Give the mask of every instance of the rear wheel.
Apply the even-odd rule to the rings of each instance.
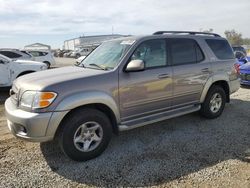
[[[50,68],[51,64],[49,62],[45,61],[46,62],[42,62],[46,64],[48,69]]]
[[[112,136],[112,127],[110,121],[104,113],[100,111],[93,109],[86,109],[82,110],[78,110],[74,112],[71,116],[64,121],[62,130],[59,135],[59,139],[58,140],[62,150],[67,156],[76,161],[85,161],[96,157],[100,155],[106,148]]]
[[[206,97],[204,102],[201,107],[200,114],[205,117],[211,119],[219,117],[222,113],[224,109],[226,101],[226,96],[225,92],[223,88],[219,86],[212,86],[209,90]]]

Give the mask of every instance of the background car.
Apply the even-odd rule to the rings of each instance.
[[[250,61],[249,63],[250,57],[246,56],[243,52],[239,51],[236,51],[235,54],[235,56],[238,61],[236,65],[236,67],[240,75],[241,83],[241,85],[250,85]]]
[[[31,54],[34,58],[35,62],[36,61],[42,62],[46,64],[49,69],[51,65],[53,66],[55,65],[55,61],[53,56],[51,52],[50,51],[34,50],[28,50],[27,52]]]
[[[244,53],[245,56],[247,56],[247,53],[244,47],[240,46],[232,46],[232,47],[234,51],[234,52],[239,51],[243,53]]]
[[[34,60],[33,56],[30,54],[24,51],[21,51],[17,49],[0,49],[0,54],[5,56],[13,60],[21,59],[26,60]]]
[[[72,54],[71,52],[70,57],[76,58],[77,59],[82,56],[86,56],[92,52],[97,46],[90,46],[92,47],[87,47],[75,50],[76,51],[72,51]]]
[[[241,85],[246,85],[250,86],[250,62],[248,62],[240,66],[240,71]]]
[[[24,75],[27,74],[47,69],[47,67],[44,63],[27,60],[13,60],[3,55],[0,55],[0,88],[5,87],[11,86],[14,80],[19,77]]]

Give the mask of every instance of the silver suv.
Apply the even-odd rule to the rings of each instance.
[[[201,115],[207,118],[217,118],[223,111],[226,102],[230,102],[230,94],[238,90],[240,85],[235,65],[236,61],[232,49],[226,39],[212,33],[161,31],[148,36],[130,37],[105,42],[92,52],[80,65],[49,70],[21,77],[16,80],[10,92],[11,96],[6,102],[5,106],[9,129],[17,137],[30,141],[45,142],[55,139],[60,145],[64,153],[72,159],[78,161],[89,160],[101,154],[107,147],[113,133],[131,129],[193,112],[199,111]]]

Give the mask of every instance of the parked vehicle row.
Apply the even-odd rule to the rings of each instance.
[[[74,58],[78,59],[79,57],[86,56],[92,52],[97,46],[98,45],[94,45],[92,46],[81,48],[74,50],[60,50],[60,49],[54,52],[54,56],[57,57],[67,57]]]
[[[85,58],[83,62],[76,66],[53,69],[20,77],[13,84],[10,98],[6,100],[5,105],[6,114],[9,130],[17,137],[28,141],[45,142],[55,139],[59,144],[65,154],[74,160],[81,161],[88,160],[98,156],[105,150],[113,134],[167,119],[198,111],[203,116],[210,119],[219,117],[222,113],[226,103],[230,101],[230,95],[238,90],[240,86],[237,70],[235,64],[237,63],[232,49],[227,40],[214,33],[191,32],[185,31],[162,31],[146,36],[136,36],[117,39],[103,43]]]
[[[53,56],[51,52],[50,51],[38,50],[27,50],[9,49],[0,49],[0,54],[1,54],[13,60],[19,60],[17,59],[26,60],[30,60],[40,62],[42,62],[46,64],[49,69],[50,67],[51,66],[55,66],[55,61]]]

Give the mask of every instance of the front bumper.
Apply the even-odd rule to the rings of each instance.
[[[52,112],[44,113],[37,113],[27,112],[17,108],[12,102],[10,98],[6,100],[5,104],[5,108],[8,126],[9,129],[13,135],[19,138],[24,139],[28,141],[39,142],[44,142],[49,141],[53,139],[53,135],[46,135],[47,129],[49,125],[49,123],[53,113]]]

